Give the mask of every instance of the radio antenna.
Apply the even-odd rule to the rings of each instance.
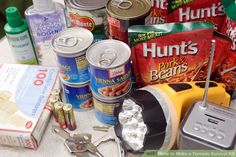
[[[212,43],[211,48],[209,61],[208,66],[208,70],[206,82],[205,86],[205,90],[203,100],[201,107],[203,108],[207,108],[207,104],[208,92],[209,87],[210,79],[212,68],[213,61],[215,50],[215,45],[216,41],[214,40],[212,40],[211,43]]]

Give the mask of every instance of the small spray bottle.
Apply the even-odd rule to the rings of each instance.
[[[36,57],[35,52],[31,38],[29,33],[28,26],[26,20],[22,18],[17,8],[15,7],[8,7],[6,10],[6,14],[7,24],[5,24],[4,29],[6,36],[14,54],[16,62],[20,64],[38,64],[38,62]]]

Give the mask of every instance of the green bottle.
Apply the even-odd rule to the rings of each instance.
[[[15,7],[8,7],[6,10],[6,14],[7,24],[5,24],[4,29],[6,36],[11,47],[13,52],[14,52],[14,56],[16,60],[17,63],[22,64],[38,64],[38,62],[33,45],[29,32],[28,27],[26,20],[22,18],[17,8]]]

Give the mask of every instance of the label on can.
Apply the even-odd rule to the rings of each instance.
[[[58,62],[60,69],[60,76],[67,82],[72,83],[76,83],[85,82],[89,80],[88,65],[88,63],[85,55],[84,55],[77,57],[63,57],[58,55]]]
[[[91,78],[90,79],[91,83],[91,87],[94,92],[99,95],[103,97],[113,97],[120,96],[128,91],[131,85],[130,76],[131,78],[131,65],[129,62],[125,65],[114,69],[99,69],[94,67],[90,69]]]
[[[30,38],[29,33],[26,29],[26,31],[19,34],[6,34],[8,41],[14,53],[15,58],[18,64],[19,63],[24,63],[33,64],[37,64],[37,60],[35,54],[31,39]]]
[[[76,109],[91,109],[93,107],[92,98],[91,90],[90,89],[89,84],[87,84],[80,86],[72,86],[68,85],[63,82],[62,86],[63,86],[64,91],[66,99],[66,102],[72,104],[73,108]]]
[[[117,118],[113,115],[107,114],[105,114],[95,109],[95,115],[98,120],[103,123],[107,125],[113,125],[117,122]]]
[[[92,32],[94,36],[95,40],[101,40],[106,38],[106,13],[104,7],[103,9],[88,11],[84,11],[72,8],[70,8],[69,6],[67,7],[69,18],[69,22],[71,27],[81,27],[86,29]]]
[[[100,111],[101,112],[105,114],[108,114],[113,115],[114,109],[115,107],[119,106],[119,102],[118,100],[113,102],[104,102],[97,99],[93,97],[93,101],[95,109]]]
[[[108,15],[107,19],[108,23],[108,34],[110,39],[116,39],[122,41],[126,43],[128,43],[128,28],[133,25],[144,25],[148,24],[147,19],[146,21],[147,16],[138,18],[137,19],[129,20],[121,20],[116,18],[109,15]]]

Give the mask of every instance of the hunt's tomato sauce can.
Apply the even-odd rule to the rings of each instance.
[[[108,30],[108,37],[112,39],[115,39],[120,40],[126,43],[128,43],[128,27],[134,25],[142,25],[149,24],[149,16],[151,7],[151,3],[150,0],[109,0],[107,3],[106,8],[107,12]]]
[[[90,81],[90,85],[93,92],[99,96],[103,98],[118,98],[123,96],[128,91],[131,86],[131,65],[130,61],[131,51],[128,45],[121,41],[110,39],[94,43],[86,52],[86,57],[89,63]]]
[[[95,41],[101,40],[106,38],[106,24],[107,26],[106,17],[106,11],[105,7],[107,0],[65,0],[66,8],[68,18],[68,23],[70,27],[81,27],[86,29],[92,32],[94,36]]]

